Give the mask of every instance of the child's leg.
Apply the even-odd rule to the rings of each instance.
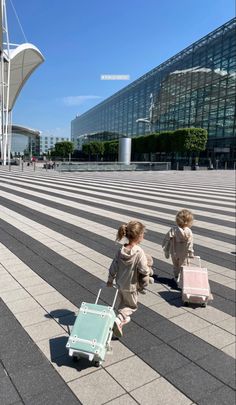
[[[137,310],[138,296],[138,295],[137,291],[132,292],[126,291],[121,291],[119,292],[121,297],[118,308],[119,316],[120,314],[123,320],[124,320],[131,315]]]
[[[178,280],[181,268],[180,264],[179,259],[178,259],[173,256],[172,257],[173,267],[174,277],[176,281]]]
[[[119,291],[119,295],[120,301],[118,307],[118,315],[115,320],[114,327],[114,331],[115,335],[119,337],[122,336],[122,327],[130,321],[130,315],[137,310],[138,296],[138,295],[137,291],[133,292],[125,291]]]

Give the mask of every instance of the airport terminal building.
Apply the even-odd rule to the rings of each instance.
[[[88,111],[74,119],[71,123],[71,139],[79,150],[83,143],[93,140],[108,140],[125,136],[133,137],[156,131],[172,130],[185,127],[201,127],[208,130],[209,138],[207,148],[208,156],[229,159],[235,159],[235,122],[236,64],[236,17],[147,73]],[[146,118],[146,122],[141,121]]]

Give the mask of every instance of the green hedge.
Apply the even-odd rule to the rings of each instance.
[[[174,153],[199,152],[205,150],[208,135],[206,130],[201,128],[184,128],[173,131],[165,131],[145,136],[136,137],[132,139],[132,149],[133,153],[146,153],[157,152]]]
[[[138,154],[162,152],[167,153],[181,153],[183,154],[193,152],[205,151],[208,136],[207,131],[201,128],[183,128],[173,131],[165,131],[148,135],[136,137],[132,138],[132,155]],[[83,145],[83,152],[89,156],[103,156],[107,160],[111,158],[115,160],[118,159],[118,147],[119,143],[118,140],[112,140],[103,142],[95,141]]]

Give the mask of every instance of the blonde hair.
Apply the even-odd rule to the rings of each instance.
[[[182,228],[187,227],[191,227],[194,219],[192,212],[186,209],[183,209],[178,212],[177,211],[176,218],[176,222],[178,226]]]
[[[126,237],[129,241],[130,242],[136,241],[145,231],[145,227],[141,222],[137,221],[131,221],[126,224],[122,224],[119,228],[117,234],[116,240],[119,241],[124,237]]]

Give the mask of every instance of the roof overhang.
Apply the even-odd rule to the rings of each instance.
[[[28,136],[32,136],[36,137],[40,135],[40,131],[26,127],[18,125],[12,125],[11,130],[12,133],[17,134]]]
[[[45,60],[38,48],[33,45],[29,43],[25,43],[20,45],[15,48],[10,50],[8,58],[6,56],[5,69],[5,77],[7,77],[8,64],[7,59],[10,60],[10,75],[9,98],[9,106],[8,110],[11,111],[20,92],[22,88],[35,69]]]

